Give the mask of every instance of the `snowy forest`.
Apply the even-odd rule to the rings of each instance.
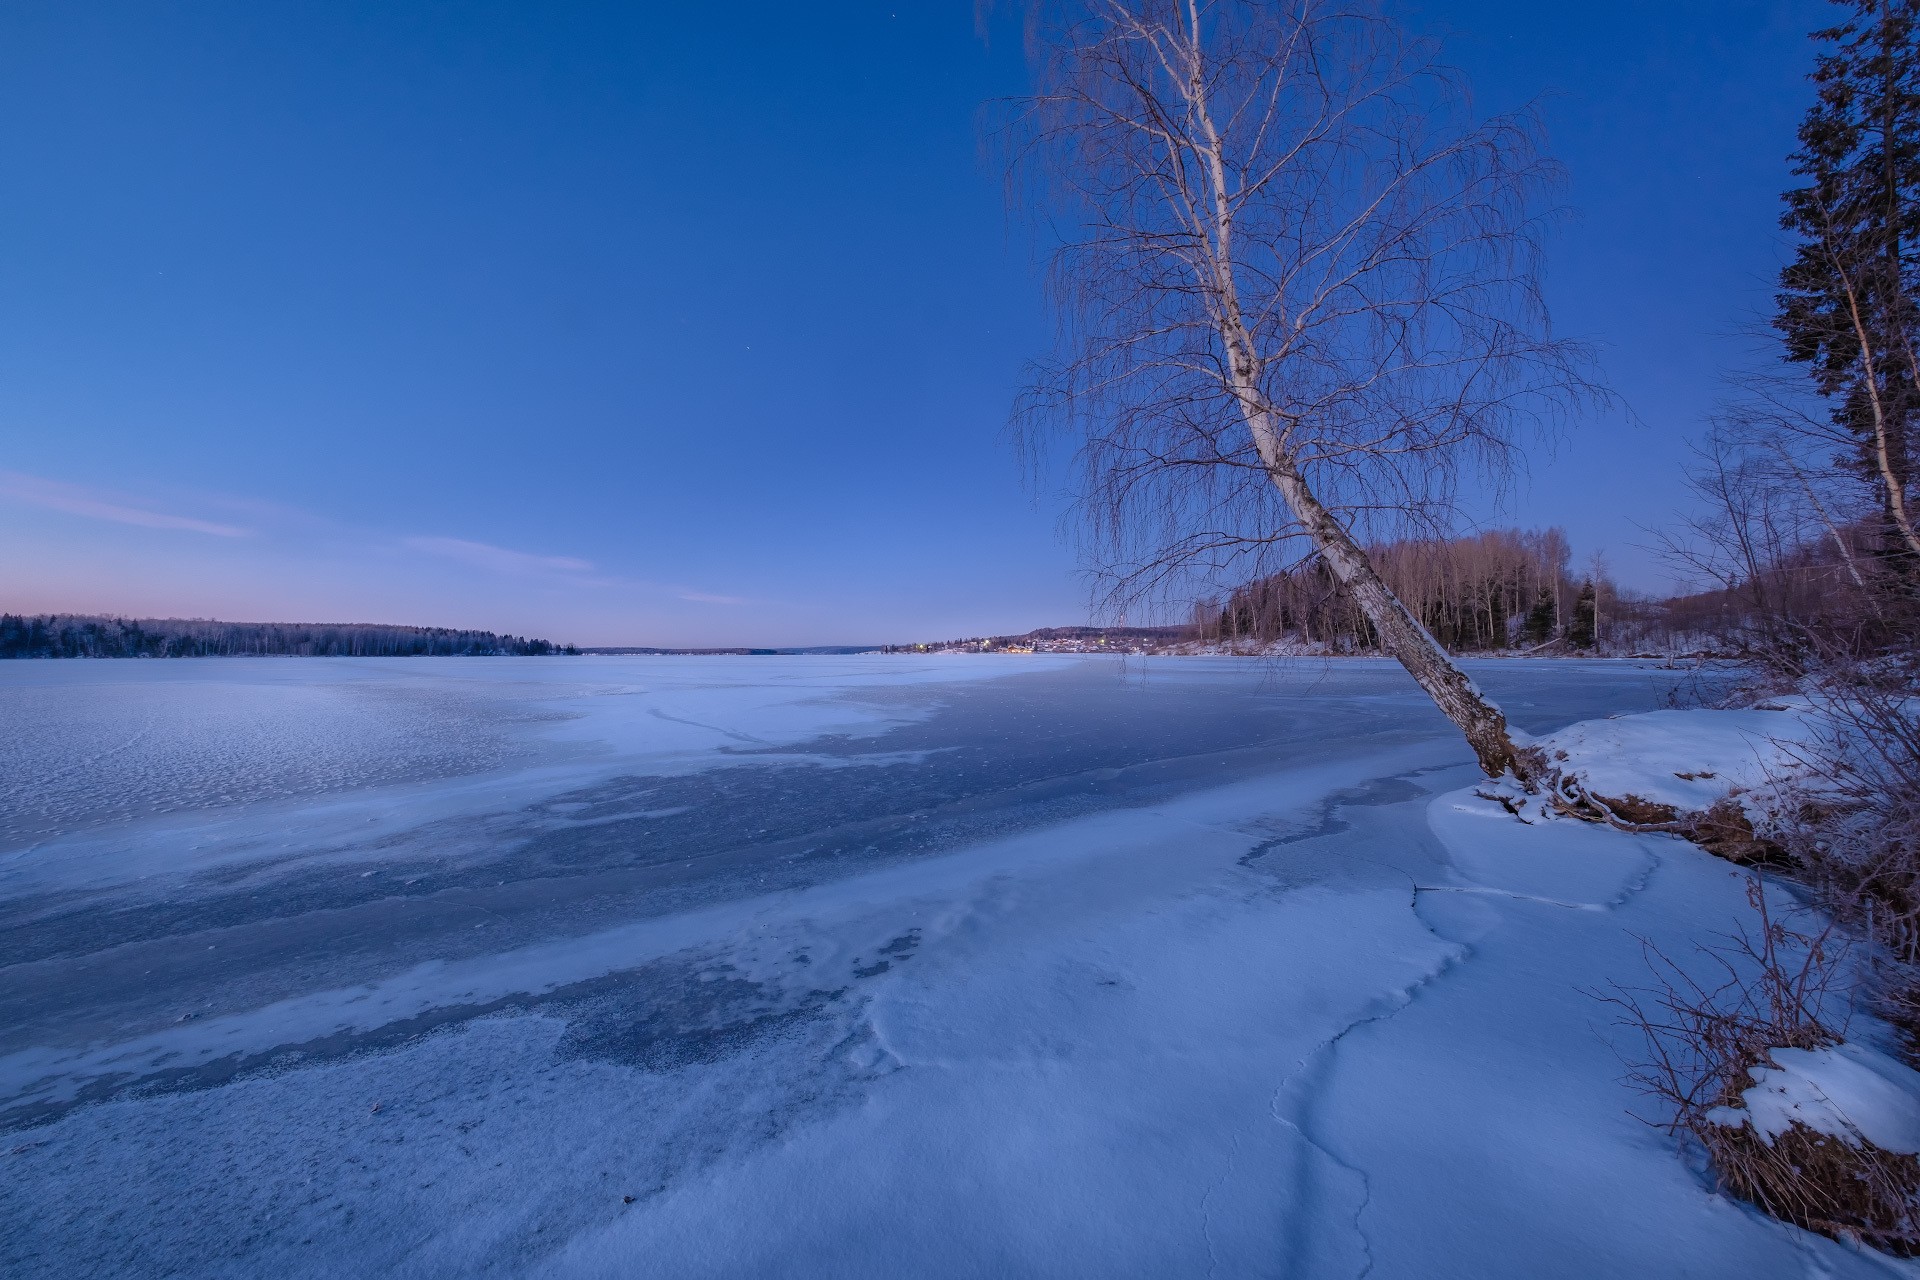
[[[374,624],[316,624],[238,623],[207,620],[133,619],[77,615],[22,616],[0,613],[0,658],[156,658],[226,656],[536,656],[577,652],[571,646],[559,647],[545,640],[476,631]]]
[[[1614,581],[1601,556],[1576,570],[1562,530],[1495,530],[1465,537],[1388,542],[1367,549],[1383,578],[1448,652],[1615,656],[1755,656],[1801,627],[1830,630],[1867,603],[1860,594],[1885,560],[1886,538],[1869,513],[1829,527],[1820,517],[1863,504],[1842,494],[1808,500],[1813,468],[1801,467],[1786,486],[1765,475],[1779,456],[1769,443],[1763,455],[1742,459],[1738,506],[1692,525],[1687,539],[1666,538],[1665,554],[1678,573],[1702,585],[1674,596],[1627,590]],[[1197,602],[1183,637],[1211,650],[1292,648],[1337,654],[1379,651],[1378,637],[1362,608],[1317,557]],[[1845,471],[1834,467],[1822,482],[1845,487]],[[1693,487],[1710,491],[1710,473],[1696,473]]]
[[[1455,654],[1509,649],[1587,651],[1596,649],[1596,615],[1603,608],[1611,623],[1609,650],[1629,649],[1646,638],[1646,621],[1657,603],[1635,601],[1630,619],[1620,618],[1620,590],[1603,574],[1574,575],[1569,569],[1570,549],[1562,530],[1500,530],[1463,538],[1396,542],[1368,547],[1369,556],[1387,582],[1447,651]],[[1191,632],[1202,643],[1294,641],[1340,653],[1377,649],[1378,638],[1365,613],[1321,560],[1317,558],[1238,587],[1223,601],[1206,599],[1196,606]]]

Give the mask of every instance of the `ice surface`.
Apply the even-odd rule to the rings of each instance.
[[[0,695],[29,741],[59,742],[67,704],[111,744],[103,705],[149,708],[185,746],[137,807],[71,784],[20,828],[0,885],[0,1273],[25,1276],[1396,1276],[1856,1276],[1906,1269],[1782,1227],[1718,1196],[1667,1137],[1628,1116],[1615,1027],[1581,990],[1644,973],[1637,934],[1682,953],[1742,910],[1744,879],[1686,844],[1561,821],[1525,827],[1473,793],[1471,757],[1404,676],[1383,663],[864,658],[372,662],[0,664]],[[1624,664],[1486,663],[1475,674],[1529,732],[1661,705],[1669,675]],[[341,748],[326,767],[249,791],[221,742],[238,719],[296,740],[261,757],[295,761],[310,707],[360,708],[377,768]],[[85,770],[108,792],[159,750],[144,737]]]

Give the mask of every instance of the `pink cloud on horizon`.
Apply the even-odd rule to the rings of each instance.
[[[27,505],[105,521],[150,528],[188,531],[229,538],[251,537],[251,530],[185,516],[174,515],[129,505],[116,495],[13,471],[0,471],[0,497]]]
[[[538,555],[452,537],[408,537],[402,543],[408,548],[497,572],[517,574],[558,572],[572,574],[592,572],[594,566],[590,562],[573,557]]]

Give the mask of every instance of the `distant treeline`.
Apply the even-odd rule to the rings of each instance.
[[[573,646],[557,646],[548,641],[477,631],[371,624],[236,623],[210,620],[132,619],[77,615],[22,616],[0,613],[0,658],[115,658],[231,656],[328,656],[351,657],[433,656],[528,656],[577,653]]]
[[[1569,573],[1570,549],[1562,530],[1502,530],[1449,539],[1409,540],[1368,547],[1375,566],[1400,598],[1448,651],[1455,653],[1538,646],[1560,639],[1577,648],[1594,648],[1594,618],[1598,586],[1591,575],[1581,580]],[[1235,589],[1224,601],[1201,601],[1194,611],[1193,630],[1204,641],[1300,639],[1342,651],[1374,649],[1378,644],[1366,616],[1318,557],[1293,568],[1255,580]]]
[[[1435,637],[1453,654],[1534,649],[1608,654],[1701,652],[1738,653],[1780,642],[1770,632],[1804,631],[1846,596],[1847,584],[1864,576],[1874,555],[1872,531],[1864,522],[1842,526],[1827,522],[1816,536],[1773,546],[1765,566],[1746,573],[1737,562],[1721,587],[1663,599],[1622,590],[1597,563],[1581,573],[1570,570],[1567,539],[1561,530],[1495,530],[1461,538],[1394,542],[1368,548],[1381,575]],[[1202,600],[1195,608],[1189,633],[1203,642],[1228,645],[1297,639],[1338,652],[1369,652],[1379,647],[1367,619],[1322,562],[1314,559],[1241,585],[1223,599]]]
[[[1612,654],[1740,651],[1746,647],[1737,634],[1754,611],[1727,589],[1663,599],[1622,590],[1597,563],[1579,573],[1571,570],[1567,539],[1560,529],[1490,531],[1460,538],[1402,541],[1369,547],[1377,569],[1426,628],[1452,653],[1542,650]],[[1204,600],[1195,607],[1190,634],[1206,643],[1302,641],[1342,653],[1377,650],[1377,640],[1365,617],[1323,563],[1312,558],[1294,568],[1247,582],[1222,599]],[[1831,578],[1797,563],[1775,574],[1764,586],[1815,596]],[[1818,560],[1825,547],[1815,546],[1802,559]]]

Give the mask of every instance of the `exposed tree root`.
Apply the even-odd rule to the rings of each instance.
[[[1558,814],[1636,834],[1672,834],[1681,836],[1710,853],[1738,865],[1783,870],[1794,868],[1796,860],[1782,845],[1757,833],[1738,801],[1729,794],[1701,812],[1683,812],[1670,805],[1649,801],[1631,794],[1619,798],[1596,795],[1569,773],[1552,775],[1542,790],[1547,805]]]

